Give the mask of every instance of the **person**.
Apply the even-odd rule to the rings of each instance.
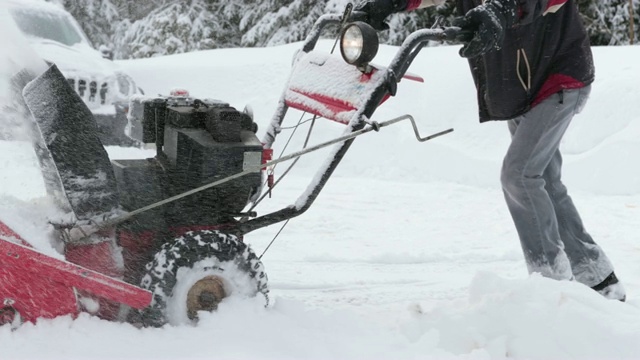
[[[457,11],[462,15],[454,20],[453,25],[461,28],[463,46],[458,53],[468,60],[476,87],[480,122],[506,120],[511,136],[511,142],[504,159],[501,174],[501,183],[505,199],[517,231],[529,272],[537,272],[547,277],[559,280],[575,280],[590,287],[610,299],[624,301],[626,297],[624,288],[616,276],[610,260],[585,229],[579,214],[561,179],[562,157],[559,148],[560,142],[573,117],[581,111],[589,95],[595,72],[589,40],[574,0],[455,0]],[[392,13],[441,4],[445,0],[370,0],[359,3],[353,11],[379,30],[385,28],[384,19]]]

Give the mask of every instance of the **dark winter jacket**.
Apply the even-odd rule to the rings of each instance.
[[[588,37],[576,6],[575,0],[519,0],[518,19],[515,26],[506,30],[504,42],[499,50],[495,50],[469,60],[473,76],[478,92],[478,100],[480,121],[512,119],[527,112],[531,108],[549,96],[563,89],[570,89],[584,87],[594,81],[594,66]],[[481,0],[456,0],[458,11],[462,14],[481,3]]]

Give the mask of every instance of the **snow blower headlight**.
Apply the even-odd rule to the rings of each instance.
[[[348,63],[359,67],[368,64],[377,54],[379,42],[376,30],[365,22],[354,22],[345,26],[341,32],[340,41],[340,48],[343,59]]]

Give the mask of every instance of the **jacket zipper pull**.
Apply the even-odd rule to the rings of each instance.
[[[563,104],[564,102],[564,90],[560,90],[559,93],[559,104]]]

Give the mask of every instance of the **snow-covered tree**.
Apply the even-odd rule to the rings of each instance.
[[[269,46],[303,40],[319,16],[325,13],[342,13],[349,0],[120,0],[47,0],[61,4],[77,19],[95,46],[106,44],[112,47],[117,58],[144,57],[216,48],[244,46]],[[635,26],[634,36],[636,43],[640,42],[640,0],[577,0],[593,45],[616,45],[629,43],[630,3],[633,7]],[[448,1],[440,6],[392,15],[389,19],[389,30],[381,33],[381,42],[398,45],[413,31],[432,26],[439,16],[450,21],[455,14],[455,2]],[[335,36],[335,32],[327,32],[325,36]]]
[[[97,47],[101,45],[112,45],[115,27],[113,26],[120,21],[121,17],[119,9],[125,1],[123,0],[53,0],[51,1],[63,5],[65,9],[71,13],[81,26],[93,44]]]
[[[132,21],[138,20],[143,18],[153,11],[165,5],[169,1],[163,0],[112,0],[118,2],[120,12],[123,18]]]
[[[387,34],[383,33],[381,37],[385,43],[396,45],[400,45],[410,33],[419,29],[428,28],[433,26],[437,18],[442,17],[445,23],[449,23],[455,15],[455,4],[452,2],[446,2],[440,6],[421,9],[406,13],[395,14],[390,17],[388,22],[390,28]]]
[[[243,31],[242,46],[269,46],[303,40],[319,16],[326,13],[342,13],[350,0],[326,0],[322,1],[306,0],[293,0],[284,5],[282,0],[271,0],[269,6],[264,6],[263,11],[255,13],[260,17],[258,21],[247,21],[239,28]],[[382,34],[382,41],[387,43],[396,44],[402,43],[406,36],[417,29],[431,26],[434,22],[436,17],[442,15],[449,18],[454,9],[454,4],[445,4],[436,8],[423,9],[408,13],[395,14],[389,17],[389,30]]]
[[[224,9],[225,1],[193,0],[171,2],[153,11],[143,18],[136,21],[125,20],[120,23],[116,31],[116,53],[118,57],[125,58],[131,57],[135,58],[180,53],[197,50],[203,50],[221,47],[237,47],[240,42],[240,36],[235,25],[226,17]]]
[[[292,1],[285,5],[280,1],[270,1],[269,11],[265,13],[256,21],[244,21],[246,31],[242,38],[242,46],[267,46],[288,43],[303,40],[317,18],[326,13],[327,1],[305,0],[298,0]],[[335,0],[330,3],[338,2],[341,0]],[[252,23],[256,23],[249,27]]]
[[[637,44],[640,33],[638,26],[640,19],[640,0],[579,0],[578,4],[590,36],[592,45],[624,45],[630,43],[630,5],[633,4],[633,16],[635,24],[634,37]]]

